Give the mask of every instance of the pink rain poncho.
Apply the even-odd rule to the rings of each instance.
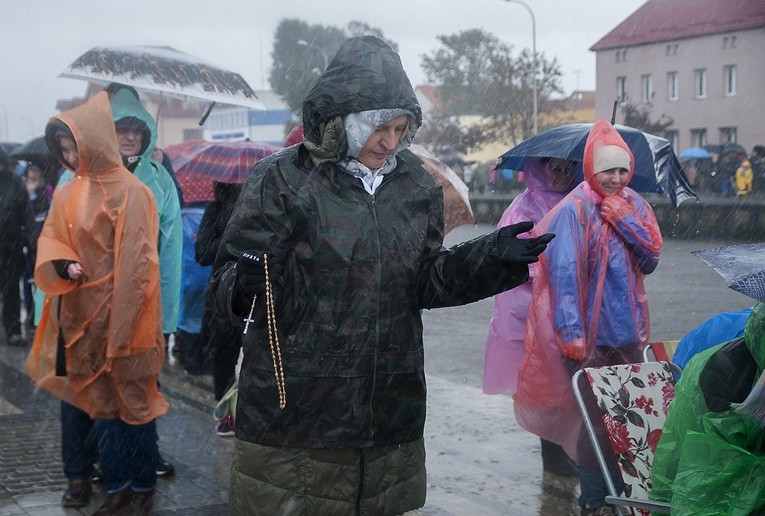
[[[530,276],[529,282],[495,296],[494,313],[491,320],[485,351],[483,389],[486,394],[513,394],[516,389],[518,374],[524,355],[524,338],[527,314],[532,292],[532,282],[535,271],[535,264],[531,264],[529,268]],[[502,215],[498,228],[530,220],[536,223],[562,199],[573,184],[563,192],[556,191],[553,178],[547,164],[538,159],[527,159],[524,165],[526,181],[526,189],[515,198]],[[526,238],[529,233],[519,236]]]
[[[517,420],[521,426],[542,438],[562,445],[568,455],[581,463],[577,448],[582,428],[582,420],[571,388],[571,377],[578,368],[639,361],[642,348],[649,340],[650,322],[643,278],[657,267],[662,240],[655,217],[648,203],[632,189],[625,187],[613,195],[605,196],[596,179],[593,169],[593,151],[600,146],[617,145],[630,151],[618,132],[604,120],[594,124],[586,143],[583,164],[585,181],[579,185],[545,216],[534,230],[535,235],[550,232],[557,235],[538,262],[525,338],[525,356],[520,372],[514,406]],[[634,172],[634,158],[630,152],[630,179]]]

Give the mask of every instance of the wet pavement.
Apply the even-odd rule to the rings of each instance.
[[[578,514],[575,504],[578,481],[542,473],[539,439],[519,428],[513,419],[512,400],[504,396],[485,396],[481,390],[484,342],[493,305],[491,299],[465,306],[424,312],[426,364],[428,383],[428,415],[425,431],[428,478],[427,504],[411,515],[527,515]],[[34,389],[22,366],[29,348],[12,348],[0,337],[0,515],[63,515],[91,514],[103,502],[105,494],[99,485],[89,506],[81,511],[61,508],[61,496],[66,484],[60,460],[59,402],[47,392]],[[169,413],[158,421],[161,454],[176,466],[175,476],[158,480],[155,501],[156,515],[229,515],[227,504],[229,468],[234,439],[218,437],[214,432],[212,413],[213,401],[211,377],[187,375],[171,356],[160,377],[161,389],[171,405]],[[721,278],[688,251],[716,246],[723,242],[667,241],[658,270],[647,281],[654,341],[676,339],[715,313],[752,306],[753,301],[726,288]],[[456,229],[447,239],[448,246],[490,230],[489,225]]]

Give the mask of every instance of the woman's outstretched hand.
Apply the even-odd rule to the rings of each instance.
[[[529,231],[533,228],[534,223],[530,221],[525,221],[517,224],[507,226],[500,229],[497,238],[497,249],[500,261],[504,264],[519,263],[533,263],[538,261],[538,255],[545,251],[547,244],[556,236],[550,233],[527,239],[516,236]]]

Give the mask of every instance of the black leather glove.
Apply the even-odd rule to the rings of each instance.
[[[555,236],[554,234],[545,234],[537,237],[526,239],[518,238],[517,235],[530,231],[533,227],[534,223],[530,221],[526,221],[516,224],[507,226],[500,229],[497,238],[497,249],[500,261],[504,264],[520,263],[523,264],[533,263],[538,261],[538,256],[546,249],[547,245]]]
[[[264,253],[257,251],[244,251],[237,261],[237,269],[235,287],[243,298],[250,302],[255,295],[259,295],[265,292],[266,281],[264,265]],[[269,263],[270,270],[274,267]],[[269,270],[270,275],[273,271]]]

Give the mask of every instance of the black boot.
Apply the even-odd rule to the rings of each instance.
[[[157,477],[165,477],[172,476],[175,471],[174,465],[170,462],[164,459],[157,450],[156,473]]]

